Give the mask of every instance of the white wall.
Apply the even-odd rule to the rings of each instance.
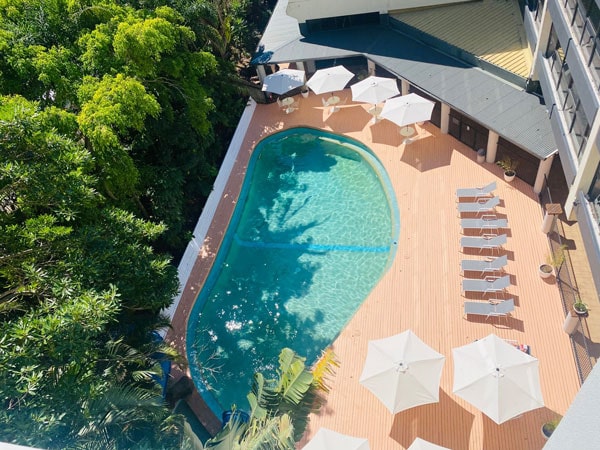
[[[305,22],[306,20],[366,13],[373,12],[378,12],[384,14],[396,10],[416,8],[455,3],[463,3],[465,0],[368,0],[370,1],[361,0],[288,0],[287,14],[295,18],[301,23]]]

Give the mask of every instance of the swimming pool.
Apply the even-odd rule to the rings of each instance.
[[[312,364],[323,349],[330,345],[389,266],[395,254],[400,225],[393,191],[382,166],[368,148],[349,138],[307,128],[295,128],[269,136],[259,143],[252,155],[237,206],[214,265],[190,315],[187,333],[188,360],[195,383],[209,405],[218,415],[233,404],[244,410],[254,373],[259,371],[271,376],[278,365],[278,355],[283,347],[290,347]]]

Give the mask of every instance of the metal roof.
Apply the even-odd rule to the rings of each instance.
[[[557,147],[553,137],[546,107],[539,98],[493,75],[440,52],[387,26],[368,26],[313,33],[307,36],[301,36],[297,20],[286,15],[287,0],[279,0],[259,45],[259,49],[253,60],[254,64],[272,64],[296,61],[342,58],[362,55],[455,109],[467,115],[540,159],[544,159],[554,153]]]

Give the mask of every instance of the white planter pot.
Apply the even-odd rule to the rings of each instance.
[[[516,176],[516,173],[513,171],[507,171],[505,172],[504,173],[504,177],[505,181],[509,182],[513,181]]]
[[[542,278],[547,278],[551,276],[553,272],[553,267],[548,264],[541,264],[538,269],[539,276]]]
[[[303,92],[305,91],[302,91],[301,94],[303,98],[308,98],[309,94],[309,93],[308,89],[307,91]]]

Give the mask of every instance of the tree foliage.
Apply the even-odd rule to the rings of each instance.
[[[178,448],[186,440],[183,420],[166,409],[155,379],[162,377],[159,361],[177,357],[150,337],[153,331],[167,324],[160,312],[169,305],[178,288],[177,272],[167,252],[181,253],[212,182],[244,103],[234,62],[248,51],[245,45],[258,35],[244,15],[262,1],[164,0],[0,0],[0,378],[0,396],[5,406],[0,412],[0,435],[4,441],[46,448]]]

